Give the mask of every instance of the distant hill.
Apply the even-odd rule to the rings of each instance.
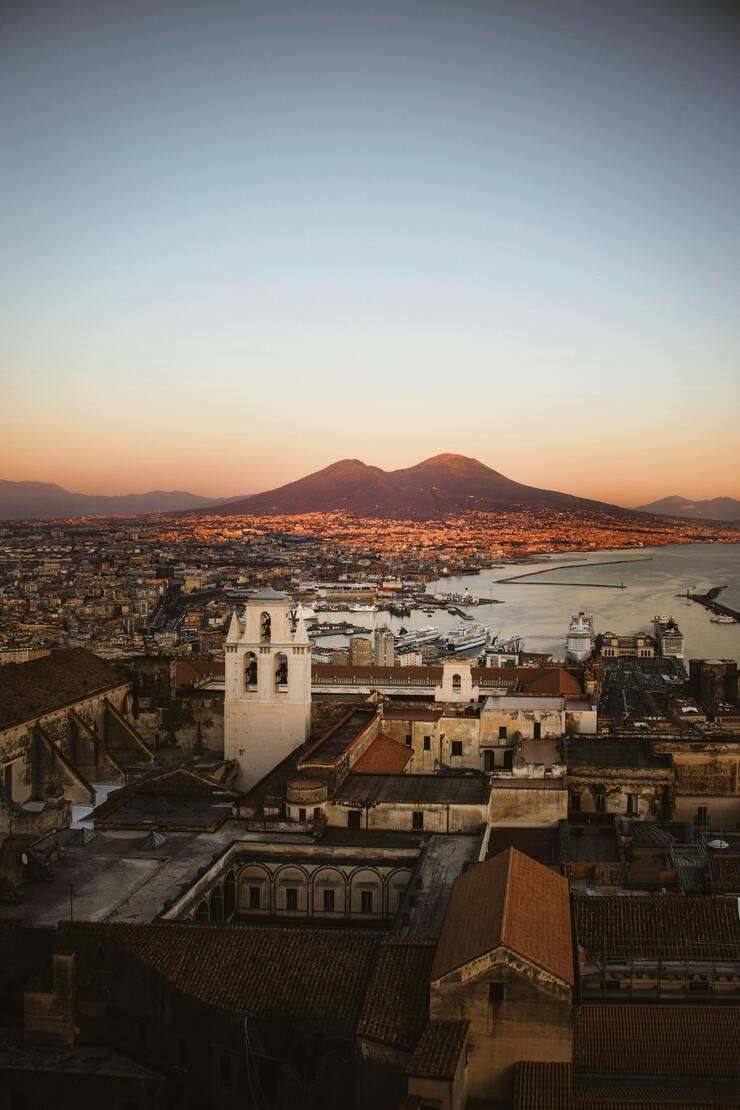
[[[688,518],[693,520],[740,521],[740,501],[727,497],[718,497],[711,499],[693,501],[677,495],[667,497],[646,505],[640,506],[636,511],[656,514]]]
[[[342,460],[306,477],[270,491],[241,498],[204,510],[211,513],[242,515],[293,515],[314,512],[342,511],[351,515],[400,519],[436,519],[466,511],[499,511],[517,507],[542,507],[593,511],[622,517],[631,515],[628,510],[558,492],[531,487],[512,480],[474,459],[454,454],[440,454],[412,467],[388,472],[355,459]]]
[[[202,497],[183,491],[165,491],[155,490],[147,493],[112,496],[90,495],[72,492],[54,484],[26,481],[15,482],[0,479],[0,519],[51,519],[80,516],[103,515],[107,516],[134,515],[172,511],[187,511],[217,504],[215,499]]]

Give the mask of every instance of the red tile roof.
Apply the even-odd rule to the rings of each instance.
[[[426,1027],[406,1068],[407,1075],[418,1078],[424,1078],[450,1081],[454,1079],[460,1058],[465,1046],[469,1025],[468,1020],[458,1021],[430,1021]]]
[[[573,900],[574,923],[577,942],[590,954],[600,953],[609,956],[681,960],[692,956],[698,960],[740,955],[740,923],[735,902],[722,896],[654,895],[575,896]]]
[[[352,767],[353,772],[363,774],[401,774],[413,757],[413,749],[402,744],[381,733],[373,740],[368,748]]]
[[[510,847],[496,856],[473,866],[455,880],[449,902],[432,969],[432,979],[437,979],[501,946],[556,977],[566,986],[573,986],[573,974],[569,896],[567,879]]]
[[[405,1051],[412,1051],[420,1036],[428,1019],[428,988],[430,971],[434,954],[434,942],[430,940],[411,941],[394,939],[379,946],[368,984],[357,1028],[358,1035]]]
[[[719,1005],[689,1006],[660,1006],[603,1004],[583,1006],[577,1016],[574,1032],[573,1065],[577,1071],[598,1075],[622,1074],[740,1079],[740,1007]]]
[[[376,952],[382,942],[376,933],[304,928],[276,928],[244,925],[199,927],[167,924],[120,925],[65,922],[62,926],[63,943],[70,948],[92,942],[104,948],[100,960],[104,962],[107,944],[148,966],[180,992],[211,1006],[240,1015],[267,1017],[276,1014],[292,1022],[316,1028],[343,1039],[353,1039]],[[397,974],[393,985],[398,999],[403,1000],[406,991],[417,989],[403,974]]]

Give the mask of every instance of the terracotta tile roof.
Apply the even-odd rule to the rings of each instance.
[[[65,922],[61,927],[63,943],[70,948],[92,941],[126,951],[134,959],[148,966],[180,992],[221,1010],[265,1018],[276,1015],[290,1021],[318,1029],[345,1040],[354,1038],[365,989],[381,939],[377,933],[293,928],[276,928],[244,925],[201,928],[187,925],[123,925]],[[394,986],[400,998],[407,986],[399,977]]]
[[[533,672],[539,672],[531,678],[521,676],[520,687],[523,692],[532,693],[561,695],[582,696],[584,692],[581,681],[565,669],[560,667],[552,668],[531,668]]]
[[[84,649],[75,648],[56,651],[47,656],[19,664],[10,663],[3,666],[0,681],[0,730],[31,720],[100,692],[125,684],[131,679],[105,661]]]
[[[516,1066],[514,1110],[572,1110],[574,1104],[571,1093],[571,1065],[565,1062],[523,1061]]]
[[[429,976],[434,954],[434,940],[392,940],[379,945],[367,987],[357,1029],[359,1036],[405,1051],[412,1051],[424,1029],[428,1016],[428,992]]]
[[[674,1076],[740,1079],[740,1007],[719,1005],[691,1006],[604,1005],[584,1005],[578,1013],[574,1030],[573,1065],[576,1071],[603,1076],[617,1074],[655,1076]]]
[[[590,954],[599,953],[609,956],[681,960],[691,956],[697,959],[714,959],[726,955],[740,959],[740,923],[735,902],[721,896],[657,895],[573,896],[574,925],[577,942]]]
[[[623,1078],[612,1076],[605,1078],[575,1076],[571,1064],[566,1062],[523,1061],[516,1065],[514,1110],[709,1110],[723,1107],[728,1110],[739,1105],[731,1083],[661,1077],[657,1080],[638,1078]]]
[[[740,893],[740,855],[736,854],[730,855],[721,855],[715,852],[709,859],[709,872],[712,891],[716,893],[735,894]]]
[[[400,743],[381,733],[373,740],[368,748],[352,767],[353,772],[363,774],[401,774],[413,757],[413,750],[409,747]]]
[[[412,1077],[445,1080],[453,1080],[466,1042],[469,1024],[465,1019],[458,1021],[429,1021],[406,1069],[406,1073]]]
[[[206,660],[187,659],[178,661],[176,665],[176,687],[180,688],[190,686],[200,679],[211,677],[223,678],[225,674],[225,659]]]
[[[496,856],[471,867],[454,882],[432,970],[432,979],[438,979],[459,967],[501,946],[555,976],[569,987],[574,983],[572,957],[569,897],[567,880],[512,847]]]

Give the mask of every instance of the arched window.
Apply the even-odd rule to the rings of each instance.
[[[268,644],[271,640],[271,618],[269,613],[265,611],[261,614],[260,623],[260,633],[261,641]]]
[[[210,920],[216,922],[222,922],[224,905],[222,888],[218,886],[212,891],[210,902]]]
[[[288,682],[288,656],[284,653],[278,653],[275,658],[275,681],[276,689],[280,689],[286,687]]]
[[[257,657],[255,653],[250,651],[245,655],[245,683],[248,688],[257,686]]]
[[[452,689],[461,689],[462,682],[460,674],[454,674],[452,677]]]
[[[230,870],[226,877],[224,887],[224,920],[229,921],[236,909],[236,879],[234,871]]]

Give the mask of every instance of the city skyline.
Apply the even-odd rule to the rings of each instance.
[[[445,450],[473,457],[521,482],[631,507],[673,494],[697,498],[740,495],[737,425],[740,341],[736,309],[740,264],[737,183],[740,178],[740,38],[738,17],[721,3],[659,7],[634,0],[612,9],[573,1],[551,5],[401,4],[380,12],[327,2],[297,7],[221,1],[211,5],[106,4],[69,0],[52,6],[6,7],[0,17],[0,135],[6,156],[0,191],[0,229],[5,247],[0,281],[5,316],[0,348],[6,402],[0,412],[0,478],[57,483],[76,492],[117,493],[178,488],[221,498],[268,490],[347,457],[394,470]]]

